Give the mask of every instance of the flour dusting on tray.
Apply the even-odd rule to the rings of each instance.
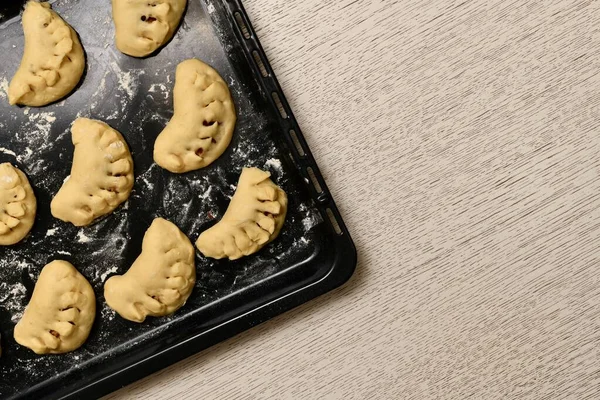
[[[282,143],[282,133],[272,118],[276,113],[265,110],[260,89],[240,66],[246,62],[237,50],[239,46],[223,13],[224,3],[202,0],[190,1],[185,19],[171,43],[152,57],[137,59],[118,53],[113,42],[114,31],[108,3],[94,0],[58,0],[52,4],[70,21],[76,22],[86,49],[87,65],[85,77],[78,88],[64,100],[43,108],[11,107],[6,100],[9,80],[22,50],[23,38],[20,24],[1,24],[3,36],[0,46],[6,56],[0,59],[0,162],[12,162],[27,174],[38,199],[38,215],[30,235],[20,244],[0,249],[0,327],[2,335],[3,356],[0,360],[0,390],[25,390],[49,379],[67,379],[63,375],[74,371],[85,376],[85,367],[111,363],[144,347],[206,323],[207,311],[221,304],[222,299],[245,295],[249,287],[267,286],[271,279],[292,276],[310,276],[303,266],[315,251],[323,220],[309,196]],[[273,181],[287,192],[290,201],[288,215],[279,238],[255,255],[235,262],[213,260],[196,253],[197,283],[185,306],[173,315],[165,318],[151,318],[139,325],[125,321],[107,306],[103,298],[103,284],[111,275],[125,273],[140,253],[143,235],[155,217],[163,217],[173,222],[194,242],[202,232],[223,218],[243,167],[258,167],[271,173]],[[176,65],[194,56],[214,66],[230,86],[239,118],[232,142],[221,158],[206,168],[186,174],[171,174],[155,164],[152,158],[154,141],[173,115],[173,90]],[[134,161],[135,183],[130,199],[109,215],[101,218],[88,227],[77,227],[53,218],[50,212],[50,201],[69,176],[73,155],[70,126],[78,116],[102,120],[121,132],[130,147]],[[57,357],[37,357],[11,340],[12,328],[21,316],[42,268],[54,259],[63,259],[72,263],[92,284],[97,298],[97,317],[88,341],[77,351]]]

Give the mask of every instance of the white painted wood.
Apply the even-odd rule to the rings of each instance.
[[[112,399],[600,399],[600,179],[600,91],[600,2],[589,0],[457,0],[451,1],[409,0],[245,0],[247,10],[360,251],[358,272],[347,286],[111,395]]]

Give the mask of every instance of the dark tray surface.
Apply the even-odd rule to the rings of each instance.
[[[154,355],[203,332],[208,332],[240,315],[319,280],[330,272],[336,256],[332,229],[324,220],[294,160],[295,156],[283,139],[281,119],[262,88],[233,29],[231,16],[225,3],[190,0],[184,20],[173,41],[155,56],[144,59],[133,59],[118,52],[113,43],[113,28],[108,3],[95,0],[56,1],[53,7],[78,31],[87,54],[87,70],[82,85],[65,100],[42,109],[10,107],[5,98],[0,99],[0,162],[10,162],[20,167],[28,176],[36,192],[39,208],[34,228],[26,240],[16,246],[0,248],[0,324],[3,352],[0,362],[0,392],[1,396],[67,394],[75,387],[91,383],[134,362]],[[254,166],[271,171],[275,182],[284,188],[290,200],[288,216],[280,237],[256,255],[235,262],[207,260],[197,252],[197,284],[187,304],[171,317],[149,319],[143,324],[135,324],[122,319],[106,306],[102,295],[103,283],[112,274],[125,272],[139,253],[143,234],[155,216],[163,217],[177,224],[193,241],[224,214],[243,166]],[[152,151],[155,138],[172,115],[172,92],[175,68],[179,62],[192,57],[200,58],[217,69],[230,86],[238,113],[238,120],[232,145],[219,160],[207,168],[184,175],[173,175],[153,164]],[[49,208],[50,200],[69,173],[73,151],[69,129],[71,123],[78,115],[103,120],[121,132],[129,143],[134,158],[136,179],[134,190],[128,202],[109,216],[87,228],[80,229],[52,218]],[[13,342],[12,330],[22,313],[41,268],[52,259],[64,259],[73,263],[91,283],[97,295],[98,314],[88,342],[77,351],[61,356],[38,356]],[[23,39],[20,21],[14,19],[1,23],[0,97],[5,97],[7,84],[17,67],[22,53]]]

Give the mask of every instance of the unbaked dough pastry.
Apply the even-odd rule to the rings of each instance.
[[[112,0],[112,10],[115,27],[115,35],[117,48],[125,54],[136,57],[144,57],[149,55],[169,41],[173,36],[179,24],[188,0]]]
[[[49,3],[30,1],[26,4],[22,19],[25,40],[24,53],[21,63],[10,84],[8,91],[8,96],[10,105],[19,104],[30,106],[43,106],[56,101],[67,95],[76,87],[82,76],[85,65],[85,59],[82,47],[75,31],[55,12],[50,9]]]
[[[201,234],[196,243],[197,247],[205,256],[218,259],[227,258],[234,260],[255,253],[277,237],[283,225],[287,211],[287,196],[285,192],[271,181],[269,173],[256,168],[244,168],[238,183],[237,189],[221,221]]]
[[[75,147],[71,174],[53,199],[51,205],[51,211],[53,216],[66,222],[70,222],[77,226],[83,226],[88,225],[95,219],[111,212],[122,203],[128,199],[134,183],[133,168],[133,160],[126,142],[120,133],[103,122],[79,117],[72,125],[72,141]]]
[[[179,64],[176,71],[176,78],[174,92],[174,114],[172,118],[155,142],[154,153],[154,159],[158,165],[174,173],[182,173],[206,167],[221,156],[231,142],[236,120],[235,107],[228,86],[214,69],[197,59],[189,59]]]
[[[72,351],[80,347],[86,340],[89,334],[95,318],[96,305],[94,292],[89,282],[69,262],[57,260],[46,265],[42,270],[36,284],[30,301],[21,319],[14,328],[14,336],[17,343],[29,348],[38,354],[58,354]]]
[[[190,241],[173,223],[161,218],[156,218],[145,233],[142,245],[142,252],[125,274],[111,277],[105,282],[104,293],[107,304],[125,319],[136,322],[143,322],[148,315],[157,317],[171,314],[183,306],[191,293],[194,286],[196,277],[195,264],[195,251]]]
[[[20,241],[28,234],[32,227],[35,219],[36,211],[36,199],[32,189],[26,176],[23,172],[13,166],[9,163],[0,164],[0,245],[11,245]]]

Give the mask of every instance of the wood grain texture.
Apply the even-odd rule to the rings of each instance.
[[[119,399],[600,399],[600,181],[598,175],[600,168],[600,4],[590,0],[467,0],[445,1],[413,0],[245,0],[247,10],[359,249],[359,270],[348,285],[107,397]]]

